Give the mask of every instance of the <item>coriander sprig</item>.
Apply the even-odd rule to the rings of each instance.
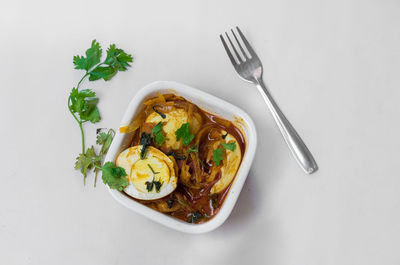
[[[97,144],[101,145],[100,153],[97,155],[92,145],[86,153],[80,155],[77,159],[75,167],[76,169],[80,169],[83,175],[85,181],[87,172],[93,169],[96,175],[94,185],[95,187],[96,185],[98,171],[102,171],[102,175],[103,183],[108,185],[112,189],[116,189],[122,191],[129,183],[125,169],[121,167],[116,166],[113,162],[107,162],[101,167],[101,162],[104,156],[107,152],[111,144],[115,131],[111,128],[107,133],[101,132],[97,137]]]
[[[108,81],[114,77],[120,71],[125,71],[129,67],[133,60],[132,55],[126,53],[121,49],[116,48],[115,44],[111,44],[107,50],[106,58],[101,63],[102,49],[99,43],[95,40],[93,40],[90,48],[86,50],[85,56],[81,56],[77,55],[73,57],[73,63],[76,69],[86,71],[75,87],[73,87],[68,98],[68,108],[71,114],[78,124],[81,132],[81,142],[82,152],[78,156],[75,168],[80,170],[84,177],[84,184],[88,172],[93,168],[96,173],[95,184],[97,178],[97,174],[101,165],[101,160],[106,153],[110,145],[115,132],[110,130],[107,134],[100,134],[97,143],[103,146],[97,156],[93,146],[85,151],[85,137],[83,129],[83,124],[87,122],[96,123],[100,121],[101,117],[97,105],[99,101],[95,92],[90,89],[84,89],[80,90],[80,86],[87,77],[91,82],[100,79]]]
[[[94,186],[96,186],[97,179],[97,175],[103,158],[107,152],[110,146],[115,133],[114,129],[109,129],[107,133],[101,132],[97,137],[96,143],[100,146],[100,151],[97,155],[93,145],[84,152],[79,155],[76,160],[75,167],[76,170],[80,170],[84,177],[84,183],[85,183],[88,172],[93,169],[95,173],[95,177]]]
[[[86,52],[86,56],[74,55],[73,62],[77,70],[85,70],[85,73],[76,86],[72,90],[68,99],[68,108],[72,115],[79,125],[81,133],[82,147],[82,153],[85,153],[85,145],[84,134],[82,125],[86,122],[96,123],[100,121],[101,117],[97,105],[99,100],[94,92],[90,89],[79,90],[81,84],[89,75],[89,81],[94,81],[102,78],[107,81],[114,77],[118,71],[126,71],[133,59],[131,55],[126,53],[121,49],[116,48],[115,44],[111,44],[107,51],[107,55],[105,60],[101,63],[102,49],[99,43],[95,40],[93,40],[90,48]]]

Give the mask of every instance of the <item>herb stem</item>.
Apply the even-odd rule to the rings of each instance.
[[[68,107],[70,112],[74,118],[77,122],[79,126],[81,133],[82,152],[83,155],[85,152],[85,142],[83,129],[82,124],[83,123],[81,119],[78,119],[72,110],[70,106],[71,106],[71,96],[69,96],[68,101]],[[78,83],[76,89],[79,90],[79,87],[80,85],[83,81],[89,74],[87,71],[86,73],[81,79]],[[85,177],[84,179],[84,184],[85,182]]]
[[[79,89],[80,84],[82,83],[85,78],[89,75],[89,74],[88,70],[86,73],[81,79],[78,83],[76,88]]]
[[[82,126],[82,120],[78,119],[72,110],[70,106],[71,106],[70,100],[71,102],[71,96],[69,96],[68,101],[68,107],[70,112],[74,118],[77,122],[80,128],[81,133],[82,149],[82,154],[85,153],[85,147],[84,134]]]
[[[97,179],[98,171],[96,171],[95,175],[94,188],[96,187]]]
[[[151,165],[149,164],[147,164],[150,169],[154,175],[161,173],[159,172],[155,172]]]
[[[85,141],[83,129],[82,125],[82,121],[77,122],[79,123],[79,125],[81,133],[82,150],[82,153],[85,153]]]
[[[78,83],[76,88],[77,88],[78,90],[80,85],[89,74],[89,70],[87,70],[86,73],[81,79]],[[92,70],[95,69],[105,63],[103,62],[102,62],[98,64],[92,68],[91,68]]]

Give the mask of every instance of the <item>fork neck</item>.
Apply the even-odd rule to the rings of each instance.
[[[254,80],[256,85],[262,85],[263,83],[262,77],[255,77],[254,75]]]
[[[262,77],[263,76],[253,76],[255,85],[265,87]]]
[[[259,85],[263,84],[262,73],[262,67],[259,67],[255,69],[253,73],[253,77],[257,85]]]

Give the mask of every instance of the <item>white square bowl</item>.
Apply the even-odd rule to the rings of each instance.
[[[243,131],[246,141],[246,147],[242,161],[234,180],[222,206],[217,214],[207,222],[200,224],[194,224],[188,223],[162,213],[156,211],[130,198],[117,190],[108,188],[112,196],[120,203],[133,211],[138,213],[154,221],[176,230],[188,233],[205,233],[217,228],[228,218],[237,200],[246,179],[255,155],[257,140],[256,130],[253,122],[249,115],[239,108],[223,100],[199,90],[180,83],[165,81],[159,81],[150,84],[142,88],[132,99],[126,111],[119,127],[128,125],[139,113],[143,108],[143,102],[148,99],[157,95],[157,92],[166,93],[174,93],[181,96],[195,104],[206,111],[217,115],[231,121]],[[120,133],[116,129],[116,134],[104,161],[114,161],[120,152],[128,147],[134,134],[130,133]]]

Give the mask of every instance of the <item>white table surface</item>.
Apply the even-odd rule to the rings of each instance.
[[[400,32],[400,2],[395,0],[284,1],[80,1],[3,1],[0,5],[0,74],[1,78],[0,115],[1,119],[0,248],[0,264],[245,264],[372,264],[400,264],[400,176],[398,167],[400,154]],[[101,124],[85,126],[87,145],[94,144],[96,127],[117,127],[128,102],[142,86],[157,80],[171,80],[189,84],[226,100],[246,110],[256,123],[259,144],[255,160],[246,183],[231,216],[219,229],[205,235],[189,235],[170,230],[129,211],[111,198],[101,181],[96,189],[92,187],[92,176],[84,188],[80,173],[73,170],[75,157],[80,151],[80,135],[77,125],[68,112],[65,101],[71,88],[83,73],[73,69],[72,57],[85,51],[94,37],[105,47],[113,42],[134,55],[135,61],[130,71],[118,74],[111,82],[84,83],[84,87],[95,89],[100,98]],[[287,116],[314,154],[321,169],[314,175],[305,175],[292,158],[257,90],[237,77],[219,41],[218,33],[239,24],[264,63],[266,83]]]

